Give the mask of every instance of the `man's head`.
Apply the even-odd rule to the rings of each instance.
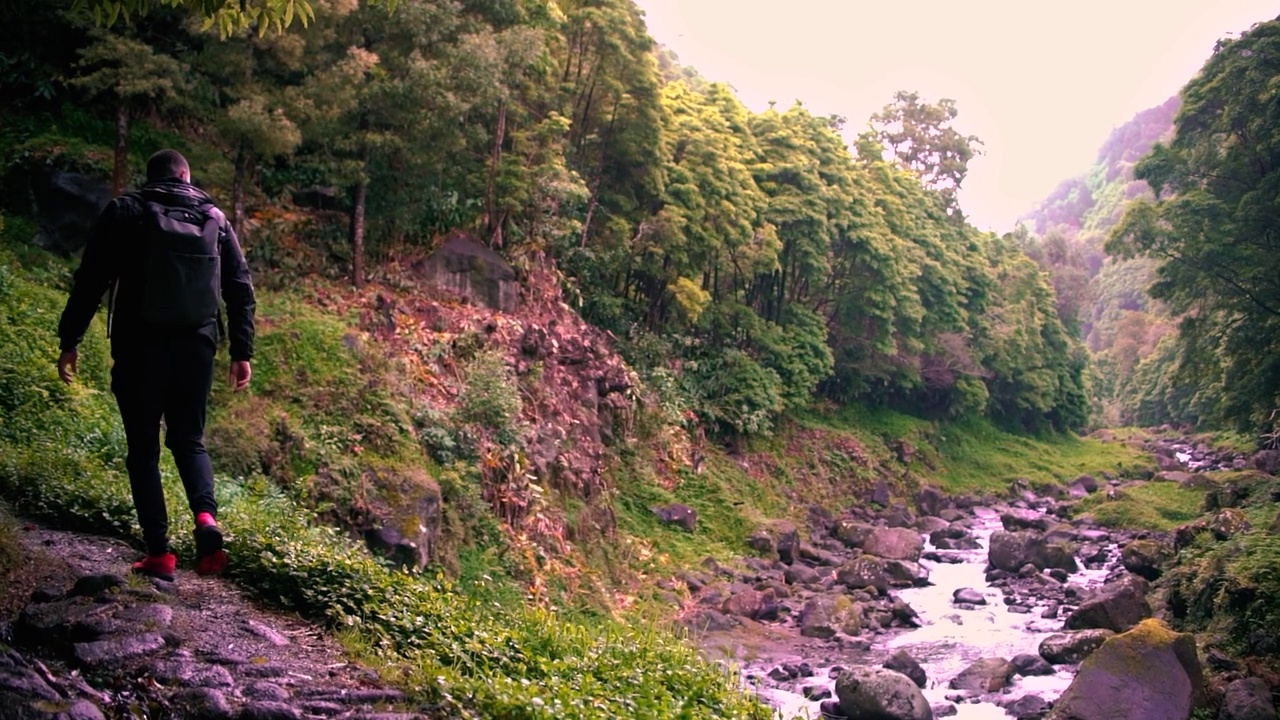
[[[188,163],[184,156],[175,150],[166,149],[157,152],[150,157],[147,164],[147,182],[157,182],[174,178],[190,183],[190,171]]]

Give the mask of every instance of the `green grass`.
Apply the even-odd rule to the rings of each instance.
[[[1077,514],[1089,513],[1099,525],[1122,529],[1134,529],[1169,530],[1194,520],[1200,516],[1205,493],[1203,490],[1184,489],[1176,483],[1160,482],[1148,483],[1122,488],[1122,498],[1108,501],[1103,493],[1097,493],[1083,500],[1078,507]]]
[[[1137,468],[1148,466],[1152,458],[1126,445],[1067,435],[1050,436],[1038,438],[1014,435],[998,430],[985,421],[972,420],[939,427],[933,435],[942,466],[937,478],[944,489],[951,492],[1000,491],[1015,479],[1024,478],[1035,484],[1062,483],[1082,474],[1097,475],[1107,473],[1123,476]]]

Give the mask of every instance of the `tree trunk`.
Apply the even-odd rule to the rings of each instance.
[[[364,287],[364,260],[363,255],[365,220],[365,209],[368,180],[362,176],[355,186],[350,231],[350,236],[352,251],[352,277],[353,283],[357,289]]]
[[[117,105],[116,122],[116,137],[113,160],[112,191],[113,196],[119,196],[123,193],[127,178],[128,171],[127,162],[127,137],[129,122],[129,110],[125,100],[120,100]]]
[[[243,224],[244,212],[244,204],[243,199],[247,170],[249,152],[245,149],[245,143],[241,141],[237,149],[231,197],[232,213],[231,222],[242,244],[246,238],[246,230]]]
[[[502,232],[503,218],[499,217],[496,205],[497,198],[496,182],[501,160],[502,145],[504,140],[506,120],[506,100],[499,100],[497,117],[493,140],[486,197],[486,216],[488,225],[486,229],[488,234],[490,247],[501,247],[503,243]]]

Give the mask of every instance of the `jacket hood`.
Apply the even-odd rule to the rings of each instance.
[[[202,190],[190,184],[177,179],[168,179],[160,181],[148,183],[140,190],[139,194],[142,198],[168,206],[197,206],[212,202],[210,196]]]

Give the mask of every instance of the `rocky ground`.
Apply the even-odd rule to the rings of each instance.
[[[18,534],[25,557],[19,580],[0,590],[0,607],[12,610],[0,626],[0,716],[22,720],[58,718],[68,720],[194,718],[204,720],[290,720],[339,718],[345,720],[411,720],[427,717],[405,709],[409,704],[403,693],[380,682],[375,673],[350,661],[335,641],[304,621],[258,608],[230,583],[180,570],[174,584],[125,575],[137,553],[122,542],[20,522]]]

